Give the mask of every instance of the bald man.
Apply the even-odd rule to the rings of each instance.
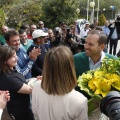
[[[10,29],[6,26],[4,24],[1,28],[2,35],[0,37],[0,44],[3,45],[6,43],[4,36],[4,34]]]

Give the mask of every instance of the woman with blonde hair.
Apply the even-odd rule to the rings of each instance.
[[[39,120],[88,120],[87,109],[88,111],[87,102],[87,98],[85,97],[80,93],[74,90],[75,85],[76,87],[77,82],[73,58],[73,56],[69,48],[68,48],[64,46],[58,46],[60,47],[55,47],[48,51],[45,57],[44,65],[43,70],[42,77],[42,81],[37,81],[34,86],[33,88],[32,95],[32,108],[35,118]]]

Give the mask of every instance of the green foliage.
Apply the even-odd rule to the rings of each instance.
[[[78,18],[79,13],[76,12],[77,9],[79,4],[78,3],[77,1],[73,0],[46,0],[44,3],[43,9],[44,13],[44,17],[43,15],[42,18],[45,22],[46,20],[46,25],[49,27],[55,27],[57,25],[58,21],[63,21],[67,23],[73,23],[73,20],[76,18]]]
[[[13,4],[12,7],[8,8],[10,7],[8,6],[3,9],[7,9],[6,11],[8,19],[6,22],[9,27],[16,28],[18,29],[21,25],[22,23],[26,23],[30,24],[32,23],[37,24],[40,18],[41,18],[42,12],[41,7],[42,9],[42,4],[41,6],[42,2],[41,4],[40,1],[24,1],[20,3],[16,5],[17,4]],[[37,3],[39,2],[39,4]]]
[[[88,115],[91,116],[92,112],[93,111],[98,108],[99,108],[100,100],[101,102],[102,97],[98,96],[100,95],[95,95],[90,99],[88,101]]]
[[[3,10],[1,8],[0,11],[0,27],[5,24],[5,20],[6,16]]]
[[[106,20],[106,16],[105,18],[104,14],[101,14],[98,19],[98,24],[99,26],[103,26]]]
[[[43,20],[45,23],[45,25],[52,28],[58,24],[56,23],[60,20],[62,20],[66,22],[72,24],[74,19],[86,18],[86,16],[87,0],[0,0],[0,6],[3,11],[4,11],[4,16],[2,13],[0,23],[3,24],[4,24],[5,20],[7,24],[10,27],[19,28],[19,26],[23,23],[27,23],[29,24],[34,22],[34,24],[38,24],[38,20]],[[119,0],[100,0],[100,11],[102,11],[104,7],[107,10],[103,13],[105,14],[107,19],[111,19],[111,15],[107,16],[111,12],[110,5],[115,6],[115,10],[114,9],[113,15],[113,17],[115,13],[119,8],[120,4]],[[95,0],[95,11],[97,9],[98,5],[98,0]],[[75,11],[79,8],[80,9],[80,13],[78,13]],[[5,18],[9,18],[7,20],[7,22]],[[96,11],[95,12],[95,16],[96,15]],[[90,13],[89,11],[89,15],[90,17]],[[89,9],[91,9],[90,6]],[[100,12],[99,13],[100,15]]]

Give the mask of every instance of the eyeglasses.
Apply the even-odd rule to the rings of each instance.
[[[44,24],[40,24],[38,25],[42,25]]]

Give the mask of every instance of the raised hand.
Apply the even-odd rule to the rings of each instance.
[[[0,109],[4,109],[6,105],[6,104],[10,99],[9,91],[0,91]]]
[[[41,54],[41,49],[39,48],[35,48],[35,46],[29,54],[30,59],[32,60],[36,60],[37,56]]]

